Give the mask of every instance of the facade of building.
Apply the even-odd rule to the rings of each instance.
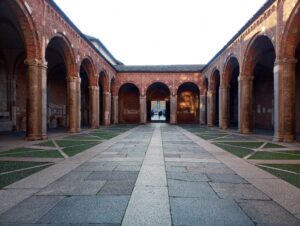
[[[84,127],[96,128],[113,123],[148,123],[156,113],[152,108],[154,102],[165,107],[161,112],[165,121],[172,123],[197,123],[202,125],[217,126],[223,129],[233,128],[245,134],[261,130],[273,131],[275,140],[289,142],[296,141],[296,135],[300,131],[300,2],[296,0],[269,0],[227,44],[215,56],[207,65],[127,66],[116,60],[113,56],[98,39],[84,35],[68,18],[52,0],[0,0],[0,131],[26,131],[28,140],[46,139],[48,129],[63,127],[74,134]]]

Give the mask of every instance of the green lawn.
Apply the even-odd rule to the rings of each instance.
[[[60,153],[56,150],[43,150],[27,148],[15,148],[17,149],[8,150],[10,151],[1,152],[0,157],[31,157],[48,158],[60,158],[62,157]]]
[[[268,143],[262,148],[283,148],[285,147],[277,144],[272,143]]]
[[[39,146],[44,146],[51,147],[55,147],[54,142],[53,144],[52,140],[48,140],[48,141],[40,143]]]
[[[6,186],[24,178],[37,172],[50,166],[51,165],[46,165],[48,166],[43,166],[35,168],[17,172],[1,175],[0,176],[0,188],[2,188]],[[26,162],[0,162],[0,167],[1,173],[16,170],[32,167],[47,164],[47,163]]]
[[[220,142],[218,143],[229,145],[240,147],[248,148],[251,149],[259,148],[263,143],[264,142],[250,142],[244,141],[246,142]]]
[[[272,160],[280,159],[283,160],[299,160],[300,158],[300,151],[296,152],[278,152],[274,152],[258,151],[260,152],[256,152],[252,157],[251,155],[250,159],[255,159]]]
[[[63,152],[67,154],[67,155],[71,157],[72,156],[73,156],[90,148],[98,144],[99,144],[99,142],[95,143],[91,143],[91,141],[89,144],[85,144],[72,147],[67,147],[63,149]]]
[[[300,175],[298,175],[273,169],[263,167],[259,167],[262,169],[284,180],[290,183],[299,188],[300,188]],[[296,165],[278,164],[265,164],[263,165],[268,166],[276,168],[283,169],[299,173],[300,171],[300,165]]]
[[[229,152],[237,156],[242,158],[248,155],[253,152],[253,150],[246,148],[234,146],[230,146],[226,144],[222,143],[218,143],[214,142],[213,144],[223,149],[224,150]]]

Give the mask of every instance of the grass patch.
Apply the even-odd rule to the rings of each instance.
[[[283,148],[285,147],[277,144],[272,143],[268,143],[262,148]]]
[[[61,154],[56,150],[42,150],[26,148],[16,148],[18,149],[14,149],[4,152],[3,151],[0,155],[0,157],[31,157],[48,158],[62,158]]]
[[[7,172],[20,169],[36,166],[46,164],[45,162],[41,163],[33,162],[28,162],[4,161],[2,162],[1,160],[0,165],[0,173]]]
[[[263,164],[267,166],[276,168],[290,171],[297,173],[300,173],[300,164]]]
[[[66,148],[64,147],[69,147],[73,146],[86,144],[95,143],[95,141],[83,141],[73,140],[69,140],[65,138],[62,140],[56,140],[56,143],[61,147]]]
[[[67,147],[63,149],[63,152],[67,154],[67,155],[71,157],[72,156],[73,156],[90,148],[95,146],[95,145],[99,144],[98,142],[96,143],[91,143],[78,146],[72,147]]]
[[[254,159],[271,160],[275,160],[279,159],[284,160],[296,160],[300,159],[300,152],[296,153],[298,154],[287,152],[269,152],[261,151],[256,153],[249,159]]]
[[[48,166],[44,166],[36,168],[26,170],[13,173],[2,175],[0,175],[0,188],[2,188],[6,186],[31,175],[46,168],[50,166],[49,164]],[[34,164],[38,165],[41,164],[46,164],[44,163],[31,163]],[[17,163],[21,165],[21,163],[19,162]],[[1,162],[1,166],[2,164],[4,162]],[[28,167],[30,167],[29,165]]]
[[[55,147],[54,142],[53,144],[52,140],[48,140],[48,141],[38,144],[40,146],[53,147]]]
[[[277,170],[263,167],[259,167],[262,169],[274,175],[299,188],[300,188],[300,175],[297,175],[290,173]],[[270,166],[276,168],[288,170],[293,171],[295,170],[299,172],[300,170],[300,165],[289,165],[289,166],[285,164],[265,164],[263,165]],[[292,169],[294,170],[291,170]]]
[[[223,149],[224,150],[229,152],[237,156],[242,158],[248,155],[253,152],[251,149],[240,147],[230,146],[223,143],[212,143],[215,145]]]
[[[93,135],[103,139],[110,139],[120,134],[121,133],[111,132],[92,132],[94,133],[90,133]]]
[[[248,149],[258,148],[264,143],[262,142],[222,142],[222,144],[226,144],[239,147],[250,148]]]

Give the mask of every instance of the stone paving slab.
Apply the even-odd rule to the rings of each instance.
[[[129,200],[129,196],[77,196],[75,197],[66,197],[61,201],[52,209],[44,216],[38,221],[41,223],[45,223],[50,224],[54,223],[58,224],[63,223],[76,223],[74,224],[85,223],[95,224],[100,223],[107,223],[120,224]]]
[[[195,173],[177,172],[167,172],[167,178],[170,179],[175,180],[179,180],[193,182],[206,182],[210,181],[208,177],[204,174]]]
[[[65,197],[63,196],[32,196],[19,204],[15,207],[9,210],[0,216],[0,224],[5,223],[34,223],[36,222],[45,214],[51,209],[60,201]]]
[[[136,180],[137,176],[138,176],[138,172],[130,171],[106,171],[100,172],[102,171],[95,171],[97,172],[93,172],[86,178],[87,182],[88,180],[97,181],[116,180]]]
[[[201,198],[170,198],[170,204],[171,208],[172,220],[174,226],[180,226],[185,225],[189,226],[208,225],[232,225],[241,226],[254,225],[244,212],[241,210],[237,204],[230,200],[220,200]]]
[[[107,181],[105,184],[98,193],[98,195],[131,195],[132,192],[135,185],[136,180],[119,180],[117,181]]]
[[[167,162],[171,161],[172,162],[191,162],[198,163],[196,162],[203,163],[219,163],[219,161],[215,159],[202,159],[186,158],[165,158],[166,163]]]
[[[273,201],[250,200],[249,200],[238,201],[241,207],[247,214],[256,224],[263,225],[284,226],[293,226],[300,225],[300,220],[298,220],[290,213]],[[265,217],[267,216],[273,216],[271,217]]]
[[[29,197],[36,193],[39,190],[35,189],[1,189],[0,192],[0,214],[1,214],[19,203]]]
[[[226,183],[235,184],[248,183],[247,181],[240,176],[236,174],[206,174],[209,179],[213,182],[220,183]]]
[[[208,183],[204,182],[194,182],[177,180],[169,179],[168,180],[169,196],[172,197],[178,197],[199,198],[208,198],[217,199],[218,197],[214,191]]]
[[[222,198],[229,198],[237,200],[240,199],[246,200],[244,199],[257,200],[269,200],[271,199],[252,185],[250,184],[239,184],[219,183],[215,183],[211,182],[210,184],[216,193]]]
[[[152,187],[139,186],[135,187],[132,195],[125,215],[123,221],[122,225],[125,226],[141,226],[141,225],[145,226],[162,225],[166,226],[171,225],[171,220],[169,202],[168,195],[168,191],[167,187]]]

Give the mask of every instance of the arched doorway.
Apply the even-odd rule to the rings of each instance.
[[[252,73],[254,78],[253,79],[253,121],[254,131],[258,129],[271,130],[275,129],[274,128],[274,76],[273,71],[275,59],[275,50],[272,43],[267,36],[260,36],[253,42],[253,51],[255,62]]]
[[[89,127],[89,117],[90,109],[89,90],[89,76],[92,76],[90,70],[89,72],[90,63],[88,59],[84,59],[80,67],[81,88],[81,127]]]
[[[199,88],[193,83],[188,83],[190,82],[186,83],[183,83],[183,84],[179,86],[177,93],[177,122],[180,123],[199,123],[199,94],[200,96]]]
[[[236,129],[237,129],[238,125],[238,77],[240,72],[240,68],[238,60],[234,57],[231,57],[227,62],[225,69],[224,83],[226,88],[230,92],[226,91],[226,93],[221,94],[227,96],[221,100],[226,102],[222,104],[224,109],[222,110],[224,115],[225,121],[223,126],[225,129],[229,127]]]
[[[26,124],[27,110],[27,90],[28,78],[24,62],[26,58],[26,53],[25,40],[23,40],[22,31],[15,11],[10,6],[16,4],[8,1],[7,1],[0,1],[0,79],[0,131],[25,131],[27,128]],[[22,25],[26,24],[25,20]]]
[[[67,105],[67,71],[65,59],[65,54],[64,49],[66,44],[61,37],[54,37],[49,43],[46,49],[46,61],[48,62],[47,75],[47,124],[49,129],[56,128],[66,128],[68,123],[67,112],[68,112]]]
[[[147,121],[150,122],[169,122],[170,120],[170,91],[167,85],[166,85],[162,83],[158,82],[149,86],[147,90]]]
[[[122,85],[120,89],[119,90],[119,123],[139,123],[140,121],[140,103],[139,99],[140,95],[139,89],[133,84],[129,83]]]

